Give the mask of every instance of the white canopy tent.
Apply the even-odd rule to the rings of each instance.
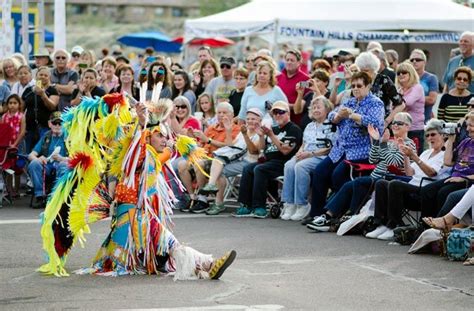
[[[210,37],[218,35],[228,37],[244,36],[254,34],[263,34],[274,32],[277,37],[285,34],[284,27],[315,29],[325,31],[395,31],[407,29],[411,31],[441,31],[460,32],[474,29],[474,10],[454,3],[450,0],[291,0],[254,0],[249,3],[221,13],[193,20],[187,20],[185,25],[186,31],[185,35],[187,40],[192,38],[205,36]]]
[[[261,36],[274,44],[281,42],[308,42],[334,40],[365,42],[375,40],[384,44],[384,48],[396,48],[400,52],[402,61],[412,48],[428,48],[431,53],[430,70],[442,75],[449,51],[457,42],[461,33],[467,30],[474,31],[474,10],[455,3],[449,0],[259,0],[255,0],[245,5],[217,14],[197,19],[187,20],[185,24],[185,42],[197,37],[205,38],[217,36],[234,37]]]

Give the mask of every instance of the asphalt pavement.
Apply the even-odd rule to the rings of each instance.
[[[170,276],[134,276],[108,277],[72,274],[68,277],[60,278],[41,275],[34,270],[46,261],[42,250],[38,218],[40,211],[29,209],[25,198],[12,206],[4,206],[0,211],[0,310],[100,310],[121,309],[172,310],[474,310],[474,267],[465,267],[459,262],[452,262],[435,255],[408,255],[406,246],[390,245],[386,242],[366,239],[360,236],[339,237],[332,233],[313,233],[298,223],[271,219],[238,219],[231,217],[228,212],[216,217],[176,213],[174,233],[180,241],[201,251],[219,256],[229,249],[237,250],[237,259],[220,280],[176,281]],[[108,220],[92,225],[84,248],[76,245],[68,258],[67,267],[69,272],[88,266],[108,232],[109,224]]]

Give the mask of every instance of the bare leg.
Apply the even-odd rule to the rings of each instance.
[[[196,177],[197,183],[199,188],[201,188],[207,183],[208,179],[198,168],[195,168]],[[202,168],[204,168],[206,163],[206,161],[200,161],[199,164]]]
[[[217,186],[219,190],[218,191],[216,195],[216,204],[220,204],[223,203],[224,197],[224,193],[227,183],[226,179],[221,175],[220,175],[218,180],[217,181]]]
[[[212,185],[216,185],[219,178],[220,177],[223,170],[224,166],[221,161],[215,160],[213,160],[211,165],[209,182],[208,183]]]
[[[189,171],[189,166],[186,160],[183,160],[178,163],[178,173],[181,180],[186,189],[190,195],[191,199],[195,199],[195,195],[193,190],[192,179],[191,175]]]

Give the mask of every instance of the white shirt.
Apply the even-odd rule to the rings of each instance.
[[[438,173],[438,177],[444,162],[444,151],[441,151],[432,157],[433,149],[429,149],[424,151],[419,157],[421,161],[422,161],[427,165],[434,169]],[[421,169],[419,165],[413,162],[411,166],[414,171],[412,178],[408,183],[416,186],[420,186],[421,179],[424,177],[428,177]],[[424,180],[422,186],[424,186],[430,183],[431,181]]]

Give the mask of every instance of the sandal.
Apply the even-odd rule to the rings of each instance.
[[[424,217],[422,219],[425,224],[432,228],[441,230],[448,229],[449,229],[449,225],[448,225],[445,217],[442,217],[443,222],[443,226],[437,225],[432,221],[437,218],[429,217]]]
[[[465,266],[474,266],[474,257],[470,257],[472,258],[468,258],[463,264]]]

